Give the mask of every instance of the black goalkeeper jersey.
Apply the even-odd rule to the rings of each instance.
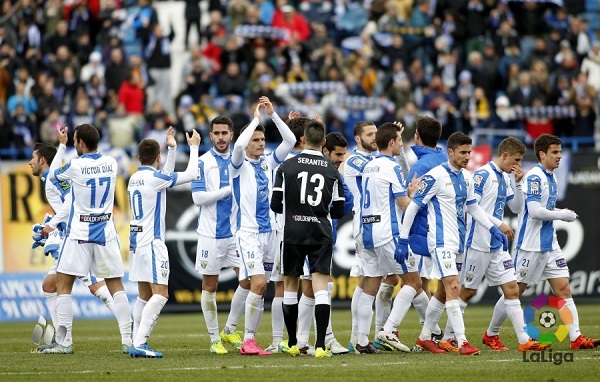
[[[305,150],[298,155],[283,162],[277,170],[271,205],[271,209],[278,213],[285,213],[284,242],[292,244],[310,245],[321,244],[333,244],[331,218],[342,218],[344,211],[344,195],[342,178],[335,166],[320,152],[312,150]]]

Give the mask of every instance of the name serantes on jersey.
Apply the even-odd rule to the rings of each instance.
[[[327,167],[327,163],[329,163],[325,160],[316,159],[303,157],[299,157],[298,159],[297,157],[298,163],[301,163],[311,165],[315,165],[323,167]]]
[[[106,164],[101,166],[83,167],[81,169],[81,173],[84,175],[90,175],[104,173],[111,172],[113,171],[112,166],[111,164]]]

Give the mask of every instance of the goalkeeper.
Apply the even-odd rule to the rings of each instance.
[[[50,165],[57,151],[56,147],[48,143],[36,143],[29,163],[33,175],[41,177],[48,202],[55,213],[54,218],[47,213],[42,224],[33,225],[33,248],[44,245],[44,254],[52,256],[54,260],[52,267],[43,281],[42,288],[46,298],[47,306],[53,325],[39,329],[37,328],[47,321],[42,316],[34,331],[33,342],[38,344],[44,331],[54,330],[54,326],[57,322],[56,310],[57,290],[57,279],[56,272],[59,250],[64,238],[65,223],[72,204],[70,191],[71,185],[67,182],[60,182],[56,180],[49,182],[47,180]],[[104,302],[113,315],[113,300],[103,280],[95,277],[91,274],[77,277],[93,294]],[[47,223],[56,229],[46,238],[42,237],[42,229]],[[40,352],[48,347],[52,347],[53,343],[39,346],[36,350]]]

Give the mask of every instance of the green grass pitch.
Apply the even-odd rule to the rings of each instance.
[[[600,381],[600,349],[574,351],[573,361],[555,365],[549,362],[523,362],[523,355],[516,351],[516,337],[509,322],[503,326],[501,338],[511,350],[507,352],[494,352],[481,345],[481,338],[492,312],[492,306],[469,306],[465,315],[467,336],[473,345],[481,347],[482,353],[478,356],[460,356],[456,354],[403,353],[389,352],[377,355],[357,355],[351,354],[324,359],[302,356],[293,358],[285,354],[276,354],[267,357],[241,356],[226,345],[230,353],[223,356],[212,355],[209,351],[209,340],[201,313],[162,315],[150,339],[150,345],[165,355],[164,359],[134,359],[120,353],[120,339],[115,320],[76,320],[74,324],[75,355],[48,355],[29,353],[34,347],[30,341],[34,323],[0,323],[0,381],[97,381],[102,380],[125,381],[312,381],[320,380],[325,381],[429,381],[434,379],[444,381],[575,381],[579,378]],[[580,305],[578,308],[582,332],[591,337],[600,337],[599,310],[598,305]],[[416,312],[412,308],[400,328],[400,338],[409,348],[413,346],[420,330]],[[341,344],[347,344],[351,327],[349,310],[333,310],[333,329]],[[266,347],[271,341],[270,315],[267,311],[263,318],[258,343]],[[553,346],[553,352],[570,352],[568,339]],[[224,324],[226,315],[220,314],[220,326]]]

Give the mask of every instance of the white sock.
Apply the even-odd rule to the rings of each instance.
[[[521,306],[520,300],[518,299],[505,299],[505,303],[506,313],[508,317],[513,325],[516,334],[518,339],[519,344],[525,344],[529,339],[528,335],[524,329],[525,325],[523,312]]]
[[[411,303],[414,298],[416,294],[416,290],[412,287],[407,285],[404,285],[396,296],[393,303],[393,307],[391,312],[383,328],[386,333],[390,333],[394,331],[397,326],[401,323],[409,309],[410,309]]]
[[[245,326],[244,341],[254,338],[256,329],[258,327],[260,320],[260,310],[262,297],[259,295],[249,291],[246,301],[245,316]]]
[[[326,331],[325,342],[327,344],[334,339],[334,338],[331,321],[331,310],[330,308],[330,312],[328,324]],[[332,282],[328,282],[327,288],[328,298],[328,302],[331,308],[331,306],[332,292],[334,287],[334,283]],[[316,322],[315,324],[315,339],[316,337]]]
[[[573,298],[568,298],[563,300],[565,300],[565,304],[562,309],[569,309],[571,313],[573,319],[572,324],[569,325],[569,335],[571,341],[575,341],[581,334],[580,329],[577,309],[574,302]]]
[[[46,298],[46,305],[52,321],[52,324],[56,330],[58,326],[57,311],[56,307],[57,301],[57,294],[56,292],[52,293],[47,293],[45,292],[44,294]]]
[[[66,347],[73,344],[72,336],[73,314],[73,308],[71,294],[66,294],[57,296],[56,306],[58,326],[56,329],[56,342],[61,345]]]
[[[493,314],[489,326],[487,330],[487,336],[494,336],[499,335],[500,328],[505,320],[506,320],[507,316],[505,301],[504,294],[498,300],[494,307]]]
[[[443,335],[442,341],[448,341],[455,338],[455,334],[453,328],[452,329],[452,324],[450,319],[448,319],[446,325],[444,336]],[[465,302],[460,298],[458,299],[461,312],[463,316],[463,323],[464,321],[464,312],[468,303]],[[446,312],[448,316],[448,311],[446,311]]]
[[[143,300],[138,297],[137,298],[133,308],[133,334],[132,338],[135,338],[138,329],[142,318],[142,314],[143,310],[147,303],[147,301]]]
[[[358,321],[358,308],[360,297],[363,293],[363,289],[357,286],[354,290],[351,302],[352,329],[351,334],[350,341],[353,345],[357,343]]]
[[[298,319],[297,336],[297,340],[299,345],[303,345],[308,344],[309,340],[310,327],[314,317],[315,300],[314,298],[310,298],[302,294],[298,304]]]
[[[129,304],[126,293],[123,291],[118,291],[113,295],[115,314],[118,324],[122,339],[122,344],[131,346],[132,342],[132,336],[131,327],[132,321],[130,312],[129,308]],[[144,320],[142,312],[142,321]],[[142,325],[141,321],[140,328]]]
[[[431,340],[431,336],[434,330],[439,329],[437,325],[444,310],[445,305],[441,303],[438,299],[432,296],[427,308],[426,312],[425,321],[420,334],[419,337],[422,340]]]
[[[447,301],[445,305],[448,317],[448,319],[451,323],[452,327],[454,330],[454,334],[460,348],[466,340],[464,322],[462,313],[460,307],[460,303],[458,299],[453,300]]]
[[[224,329],[225,333],[230,334],[235,332],[238,323],[241,316],[245,311],[246,301],[249,291],[248,289],[245,289],[238,285],[231,302],[230,312]]]
[[[390,314],[392,307],[392,297],[394,289],[394,286],[387,284],[382,282],[379,288],[375,298],[375,333],[379,332],[383,327],[386,321]]]
[[[113,298],[108,289],[106,285],[101,286],[103,287],[98,288],[94,294],[97,297],[102,300],[105,304],[108,310],[114,315],[115,315]]]
[[[258,331],[259,325],[262,320],[262,319],[264,312],[264,302],[265,304],[264,295],[261,299],[260,303],[259,312],[258,322],[257,322],[255,327],[254,330],[255,334]]]
[[[373,311],[373,303],[375,299],[375,296],[371,296],[365,293],[362,293],[359,300],[357,316],[358,316],[358,324],[357,337],[358,343],[362,346],[368,345],[369,340],[368,338],[372,321]]]
[[[272,301],[271,309],[272,315],[272,330],[273,342],[271,343],[278,345],[283,339],[284,322],[283,307],[283,297],[274,297]]]
[[[202,311],[210,338],[211,343],[219,340],[220,338],[217,310],[216,297],[216,292],[211,292],[202,290],[201,295],[201,305]]]
[[[429,302],[429,298],[425,292],[423,291],[415,297],[412,302],[416,310],[419,317],[420,322],[422,326],[424,325],[426,313]],[[437,324],[436,324],[432,334],[440,334],[441,330]]]
[[[158,294],[154,294],[148,301],[143,310],[140,325],[133,343],[135,347],[141,346],[142,344],[146,343],[159,317],[161,311],[168,300],[167,298]],[[115,293],[115,298],[118,296]]]

